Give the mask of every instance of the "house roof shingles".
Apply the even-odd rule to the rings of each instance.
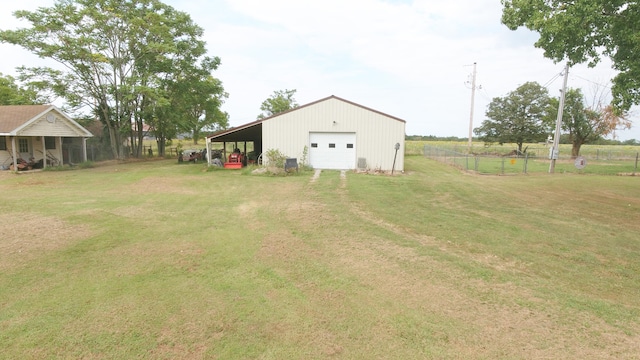
[[[23,125],[38,115],[44,112],[53,106],[49,105],[8,105],[6,106],[0,106],[0,134],[5,133],[9,133],[14,130]]]

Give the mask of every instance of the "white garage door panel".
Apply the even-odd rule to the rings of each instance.
[[[356,161],[356,133],[310,133],[309,161],[312,167],[320,169],[354,169]]]

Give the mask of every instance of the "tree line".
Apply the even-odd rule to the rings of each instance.
[[[469,140],[467,137],[447,136],[425,135],[406,135],[404,140],[411,141],[455,142],[465,143]],[[640,141],[636,139],[630,139],[622,141],[621,140],[602,138],[600,138],[589,143],[592,145],[621,145],[640,146]],[[568,134],[563,134],[560,138],[560,144],[571,144]],[[476,136],[472,139],[475,141],[480,141]]]
[[[579,152],[580,145],[593,140],[600,134],[610,133],[616,127],[631,127],[631,121],[627,118],[630,107],[640,103],[640,3],[633,1],[590,0],[572,1],[539,0],[537,1],[503,0],[502,23],[512,30],[524,27],[539,34],[539,38],[534,45],[544,50],[544,56],[556,62],[566,62],[568,66],[585,63],[593,67],[605,56],[611,59],[613,68],[619,73],[612,79],[612,100],[610,104],[594,102],[586,106],[581,100],[582,94],[579,90],[571,89],[566,92],[568,114],[562,118],[562,127],[569,135],[573,145],[572,155],[576,156]],[[501,111],[509,105],[505,102],[497,99],[487,113],[493,122],[483,123],[476,133],[495,140],[496,131],[501,128],[495,124],[504,121]],[[506,97],[526,96],[527,89],[520,89]],[[544,114],[538,113],[539,121],[544,121]],[[536,86],[529,84],[529,90],[535,91]],[[521,116],[531,115],[529,111]],[[542,108],[536,111],[545,112]]]
[[[479,127],[473,129],[478,139],[487,143],[517,143],[518,151],[523,152],[523,144],[530,143],[545,142],[554,131],[556,124],[560,99],[550,97],[546,88],[535,82],[527,82],[505,96],[494,98],[487,107],[486,118]],[[572,145],[572,157],[578,157],[582,145],[596,142],[620,128],[630,128],[631,124],[625,111],[616,112],[613,106],[604,102],[602,96],[595,95],[594,100],[590,105],[586,100],[581,89],[566,89],[565,102],[561,122],[561,127],[566,141]]]
[[[156,137],[160,156],[164,155],[166,142],[183,132],[190,132],[196,140],[202,131],[227,128],[229,115],[220,109],[227,96],[221,81],[211,74],[220,66],[220,57],[209,57],[202,37],[203,29],[194,23],[188,14],[179,11],[157,0],[62,0],[47,8],[41,7],[34,11],[16,11],[14,16],[30,23],[31,27],[14,30],[0,30],[0,41],[20,46],[40,57],[58,62],[59,67],[19,67],[19,79],[24,85],[21,103],[51,103],[58,98],[64,100],[66,109],[86,122],[98,119],[107,137],[113,158],[125,158],[130,150],[134,156],[142,155],[142,141],[146,128]],[[15,79],[5,76],[1,82],[15,88]],[[14,96],[8,103],[20,102]]]
[[[39,57],[56,61],[60,67],[20,67],[18,79],[25,86],[16,88],[16,78],[0,76],[0,99],[10,103],[50,103],[60,98],[77,119],[89,121],[97,119],[108,136],[109,146],[114,158],[126,157],[125,143],[129,142],[134,156],[141,156],[145,125],[157,139],[160,155],[164,155],[165,143],[182,132],[190,132],[196,140],[201,132],[228,128],[229,115],[220,108],[228,96],[221,81],[211,74],[222,64],[220,58],[207,55],[202,28],[195,24],[189,15],[157,0],[57,0],[53,6],[32,11],[16,11],[14,16],[30,23],[31,27],[14,30],[0,30],[0,41],[23,47]],[[556,62],[597,64],[603,56],[609,57],[618,73],[612,81],[612,100],[608,105],[600,100],[587,102],[581,89],[568,89],[562,122],[563,136],[573,144],[572,155],[578,156],[581,145],[599,141],[617,129],[631,127],[627,111],[640,102],[640,28],[633,24],[640,24],[640,3],[629,1],[586,0],[577,2],[543,0],[537,1],[503,0],[502,23],[512,30],[525,27],[541,35],[534,45],[544,50],[544,55]],[[487,119],[473,131],[480,140],[490,143],[517,143],[521,152],[523,143],[546,141],[558,106],[558,99],[549,97],[546,89],[529,81],[503,97],[493,99],[486,112]],[[293,97],[295,90],[277,91],[261,105],[260,119],[298,106]]]

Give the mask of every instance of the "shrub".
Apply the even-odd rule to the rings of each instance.
[[[265,154],[267,159],[267,166],[270,167],[280,168],[284,169],[285,162],[287,158],[287,156],[283,154],[283,153],[276,149],[268,149]]]
[[[86,161],[79,164],[78,163],[78,167],[81,169],[94,168],[95,166],[94,162],[90,161]]]
[[[45,168],[43,168],[43,171],[61,171],[72,170],[73,168],[69,166],[59,165],[57,166],[48,166]]]

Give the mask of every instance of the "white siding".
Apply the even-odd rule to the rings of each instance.
[[[87,136],[73,124],[61,116],[60,116],[54,112],[50,112],[47,114],[55,114],[55,122],[48,122],[45,115],[35,121],[19,131],[19,136],[39,136],[43,134],[53,137],[76,137]]]
[[[336,98],[329,99],[265,120],[262,125],[263,137],[263,151],[276,148],[289,157],[302,158],[305,146],[310,147],[309,134],[313,132],[330,133],[356,133],[356,158],[366,158],[367,168],[371,169],[392,170],[395,152],[394,147],[396,143],[400,144],[394,170],[400,171],[404,170],[404,148],[405,126],[404,122],[341,100]]]

